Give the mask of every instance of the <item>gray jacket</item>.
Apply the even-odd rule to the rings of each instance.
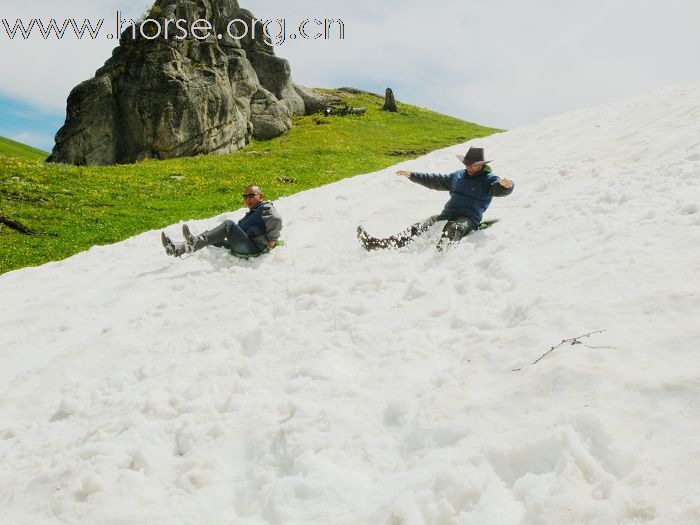
[[[282,228],[282,219],[271,201],[262,201],[255,207],[247,212],[245,216],[237,224],[253,242],[261,245],[265,245],[269,242],[275,242],[279,239]]]

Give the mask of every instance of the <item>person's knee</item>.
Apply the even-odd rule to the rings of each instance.
[[[443,229],[442,237],[447,240],[454,243],[458,242],[473,230],[471,223],[467,221],[464,222],[448,221]]]
[[[455,222],[449,221],[445,224],[445,225],[443,229],[443,236],[449,238],[447,239],[452,240],[455,236],[458,230],[458,226]]]
[[[222,223],[227,233],[231,233],[235,224],[235,222],[231,220],[226,220]]]

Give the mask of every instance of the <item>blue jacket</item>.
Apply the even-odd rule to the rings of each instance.
[[[493,174],[489,166],[485,166],[480,172],[470,177],[464,169],[456,171],[448,175],[440,174],[410,172],[410,180],[431,189],[446,191],[450,191],[450,198],[437,220],[451,220],[463,217],[467,217],[479,225],[485,211],[489,206],[493,197],[506,196],[513,192],[514,186],[508,189],[502,187],[499,183],[500,178]]]
[[[274,242],[279,239],[282,226],[282,220],[271,201],[261,201],[257,206],[247,212],[243,218],[238,222],[238,226],[242,229],[251,240],[261,246],[265,245],[270,241]]]

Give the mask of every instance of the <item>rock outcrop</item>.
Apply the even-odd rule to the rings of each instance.
[[[248,11],[240,8],[236,0],[156,0],[149,17],[162,22],[166,19],[207,20],[213,25],[212,37],[200,41],[190,34],[184,39],[154,37],[158,28],[156,24],[144,24],[144,31],[153,30],[146,38],[128,26],[120,36],[119,45],[95,77],[76,86],[68,97],[66,122],[58,132],[50,161],[82,165],[104,165],[133,162],[146,158],[168,158],[205,154],[233,152],[245,146],[252,138],[267,139],[287,133],[292,125],[292,116],[313,112],[324,105],[324,96],[292,83],[289,62],[275,55],[259,25],[255,37],[241,22],[229,27],[232,36],[227,33],[228,22],[238,19],[246,22],[252,27],[254,16]]]

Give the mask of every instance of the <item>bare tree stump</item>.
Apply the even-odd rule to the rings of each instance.
[[[393,92],[391,88],[387,88],[385,95],[385,102],[382,110],[387,111],[394,112],[398,112],[398,110]]]

